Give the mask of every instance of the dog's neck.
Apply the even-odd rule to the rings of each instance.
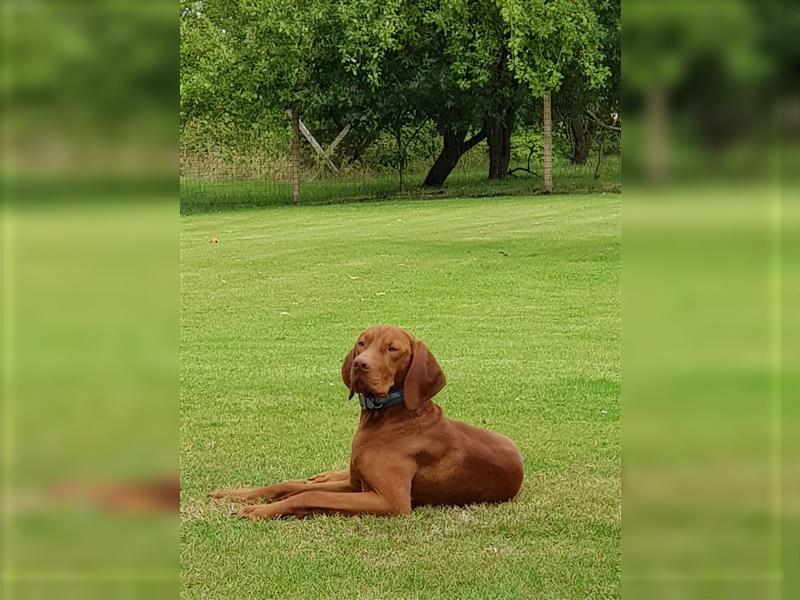
[[[359,422],[359,428],[366,427],[391,427],[398,425],[414,424],[420,426],[430,419],[438,418],[442,413],[441,408],[431,401],[426,401],[420,408],[412,410],[408,409],[402,402],[379,410],[374,410],[362,409]]]

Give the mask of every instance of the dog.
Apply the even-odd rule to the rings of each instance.
[[[362,332],[342,363],[341,374],[351,398],[358,393],[361,411],[358,429],[353,441],[349,469],[321,473],[306,480],[291,480],[259,488],[223,489],[210,494],[217,501],[251,502],[269,499],[268,504],[251,504],[240,509],[238,517],[252,519],[306,516],[316,514],[397,516],[409,514],[413,507],[421,505],[444,505],[457,506],[508,501],[517,495],[523,481],[523,464],[521,454],[513,442],[503,435],[447,418],[432,399],[445,385],[445,374],[426,345],[398,326],[375,325]]]

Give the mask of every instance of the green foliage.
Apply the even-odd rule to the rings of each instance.
[[[663,99],[667,109],[664,117],[670,128],[670,143],[685,145],[687,152],[693,146],[713,152],[716,165],[719,158],[749,134],[753,136],[752,153],[747,161],[757,162],[762,149],[764,132],[770,129],[767,105],[773,101],[769,98],[771,91],[796,80],[797,52],[791,48],[797,45],[797,35],[780,36],[780,32],[796,26],[798,12],[771,0],[756,2],[745,0],[730,0],[720,3],[649,3],[633,0],[626,8],[626,26],[623,33],[626,46],[625,87],[626,112],[634,118],[644,104],[651,110]],[[785,83],[777,81],[784,74]],[[632,167],[639,157],[633,156]]]
[[[184,141],[198,151],[202,146],[189,138],[191,132],[210,131],[210,139],[230,149],[229,155],[238,153],[243,140],[255,140],[252,128],[287,127],[281,113],[297,102],[302,115],[320,141],[331,140],[347,124],[353,129],[337,151],[343,162],[376,158],[378,168],[391,164],[397,168],[424,155],[414,136],[432,126],[439,131],[479,132],[489,117],[514,122],[515,113],[526,123],[534,123],[536,99],[545,90],[557,89],[566,76],[583,88],[594,89],[605,81],[614,62],[603,57],[607,29],[597,18],[606,0],[498,0],[422,0],[415,2],[364,0],[211,0],[184,2],[181,21],[181,110]],[[395,158],[380,149],[370,153],[369,145],[381,143],[387,135],[395,139]],[[212,123],[222,124],[215,132]]]
[[[317,89],[320,69],[316,68],[328,51],[326,31],[334,24],[330,3],[313,0],[245,0],[240,4],[244,35],[243,52],[248,74],[255,84],[252,88],[257,100],[273,106],[286,108],[305,99]]]
[[[656,3],[635,0],[626,6],[626,26],[624,33],[626,46],[635,49],[636,59],[627,62],[625,86],[631,91],[649,90],[656,86],[667,90],[688,76],[693,66],[710,56],[715,57],[716,67],[733,80],[753,83],[761,77],[768,67],[765,56],[761,53],[759,24],[750,3],[745,0],[735,0],[717,3],[694,2],[689,4],[664,2]]]
[[[531,160],[531,164],[538,165],[543,154],[543,137],[540,131],[530,127],[517,129],[511,143],[511,159],[526,166],[529,159]]]
[[[225,113],[227,94],[231,92],[225,87],[235,66],[236,56],[222,31],[203,13],[182,18],[180,22],[181,38],[180,51],[181,67],[180,90],[182,122],[194,115],[210,115],[219,116]]]
[[[3,75],[0,79],[0,102],[3,108],[4,157],[13,168],[41,176],[46,171],[109,175],[109,170],[129,172],[149,163],[155,170],[172,168],[161,159],[154,159],[150,149],[154,143],[169,153],[173,143],[175,117],[168,107],[175,102],[175,76],[177,61],[174,45],[176,26],[171,7],[150,3],[145,9],[132,3],[121,5],[114,3],[4,2],[2,8]]]
[[[585,71],[575,64],[568,65],[563,71],[561,85],[553,97],[554,105],[562,118],[572,115],[579,115],[588,109],[593,111],[599,117],[604,119],[613,113],[618,113],[621,78],[621,24],[620,3],[607,0],[591,0],[601,32],[599,49],[603,66],[608,74],[599,86],[589,78],[592,71]]]
[[[441,143],[435,130],[429,122],[422,130],[417,132],[408,127],[403,129],[402,135],[408,142],[406,153],[407,166],[416,166],[423,169],[429,162],[433,160],[440,149]],[[398,151],[396,145],[396,140],[389,135],[383,133],[365,153],[364,162],[370,166],[370,170],[380,172],[382,168],[396,169],[398,165]],[[416,133],[413,138],[411,136]]]
[[[437,34],[442,37],[444,50],[443,57],[449,67],[454,81],[461,89],[475,91],[484,89],[492,83],[498,67],[502,67],[502,60],[506,44],[506,25],[503,21],[496,2],[492,0],[450,0],[441,4],[427,16],[428,21],[436,26]]]
[[[578,65],[586,76],[590,86],[597,87],[609,76],[609,68],[603,64],[600,50],[603,34],[591,4],[586,0],[499,0],[501,12],[510,32],[509,45],[511,67],[516,77],[527,85],[535,96],[540,97],[544,92],[557,90],[562,82],[564,69],[573,64]]]
[[[240,178],[244,176],[275,180],[287,178],[291,138],[291,131],[286,125],[286,115],[280,112],[261,116],[261,120],[242,124],[229,114],[215,118],[197,117],[187,120],[183,125],[181,135],[181,176],[193,179],[218,180]]]
[[[337,22],[343,34],[339,54],[346,71],[353,76],[364,79],[372,88],[380,88],[384,78],[390,75],[384,68],[383,62],[389,52],[400,49],[398,35],[404,27],[404,20],[401,12],[403,3],[399,0],[390,0],[386,2],[376,2],[372,0],[349,0],[337,3]]]

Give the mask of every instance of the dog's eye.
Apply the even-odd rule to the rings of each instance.
[[[389,352],[396,352],[399,350],[396,347],[392,346],[391,345],[388,349]]]
[[[363,347],[365,344],[366,343],[362,340],[360,340],[357,345],[360,347]]]

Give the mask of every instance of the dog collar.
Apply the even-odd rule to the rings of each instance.
[[[372,395],[358,394],[359,399],[359,403],[362,409],[369,410],[378,410],[401,403],[403,400],[403,395],[402,390],[397,389],[395,390],[390,390],[387,395],[378,397]]]

